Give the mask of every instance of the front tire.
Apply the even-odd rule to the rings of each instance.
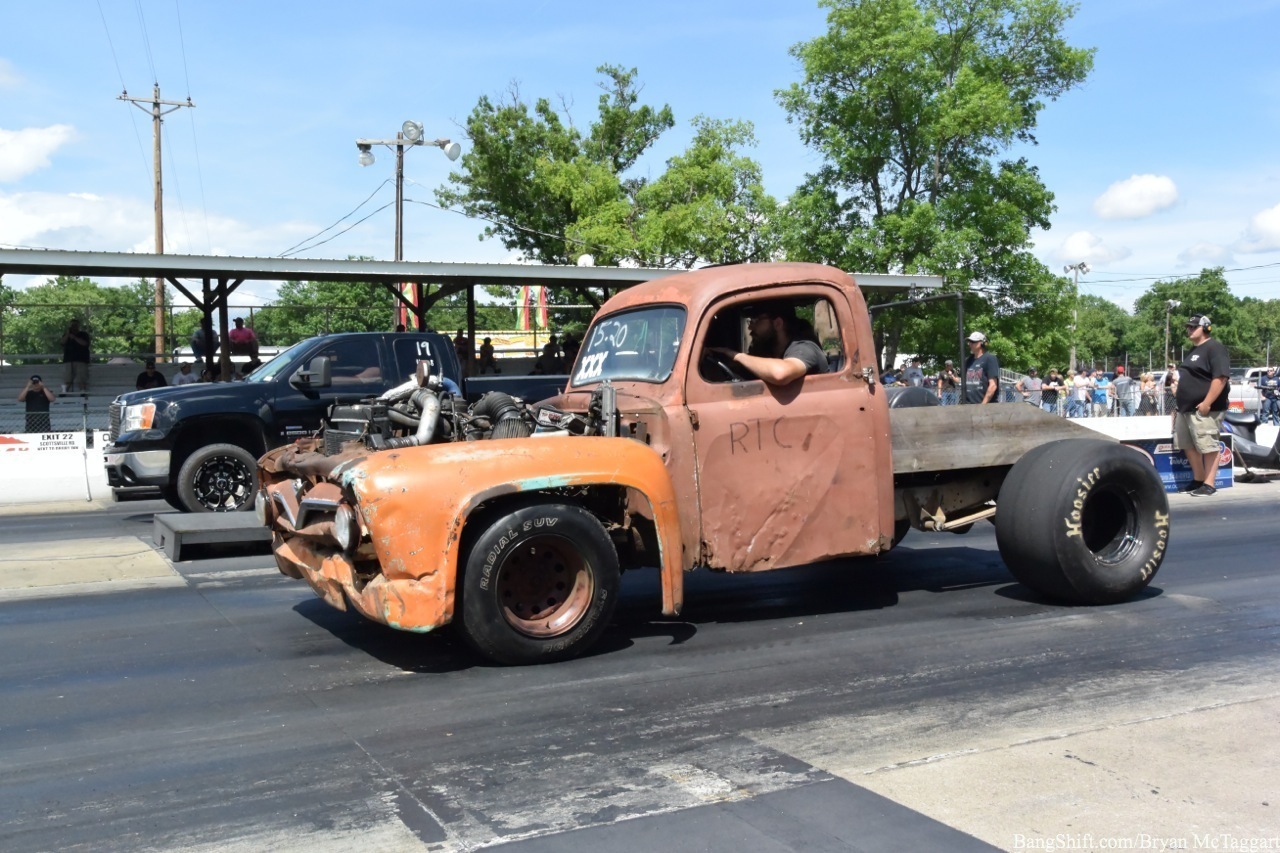
[[[252,509],[256,485],[257,460],[252,454],[237,445],[227,444],[214,444],[197,449],[183,463],[179,471],[176,487],[179,500],[186,512],[221,512],[248,511]]]
[[[1107,604],[1129,599],[1150,583],[1166,554],[1169,536],[1168,500],[1155,469],[1138,453],[1119,444],[1091,439],[1069,439],[1046,444],[1025,455],[1014,466],[1000,488],[996,518],[997,542],[1002,557],[1017,580],[1045,596],[1068,602],[1087,604]]]
[[[524,506],[494,520],[479,535],[468,550],[462,584],[460,629],[467,642],[482,656],[497,663],[517,665],[557,661],[576,657],[592,645],[604,630],[616,604],[620,582],[619,563],[615,547],[600,522],[586,510],[571,504],[547,504]]]

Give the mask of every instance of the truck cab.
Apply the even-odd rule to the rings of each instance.
[[[127,393],[114,400],[109,411],[110,443],[103,453],[107,477],[111,487],[155,486],[174,507],[190,512],[251,510],[257,458],[269,449],[317,432],[330,406],[376,396],[412,377],[419,361],[426,361],[453,381],[459,380],[456,356],[445,337],[432,333],[410,334],[346,333],[307,339],[281,353],[240,381],[196,384]],[[311,370],[323,364],[325,377]]]

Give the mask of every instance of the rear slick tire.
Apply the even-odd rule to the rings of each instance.
[[[620,583],[619,562],[615,547],[601,523],[586,510],[573,504],[533,503],[491,519],[468,549],[461,587],[460,629],[468,644],[486,658],[499,664],[521,665],[564,660],[578,656],[591,646],[605,629],[615,607]]]
[[[1140,453],[1116,443],[1092,439],[1070,439],[1049,443],[1033,450],[1016,463],[999,490],[996,518],[997,543],[1003,560],[1018,581],[1047,597],[1078,604],[1110,604],[1129,599],[1151,583],[1167,551],[1170,528],[1167,496],[1153,467]]]

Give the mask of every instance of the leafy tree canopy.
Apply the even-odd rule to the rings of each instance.
[[[803,80],[776,94],[805,141],[823,157],[823,163],[792,196],[787,205],[783,242],[789,258],[830,263],[854,271],[946,274],[952,286],[981,288],[965,303],[968,314],[1026,327],[1031,340],[1063,342],[1051,331],[1061,313],[1063,280],[1053,277],[1030,253],[1030,230],[1047,226],[1054,199],[1027,160],[998,159],[1016,141],[1033,142],[1038,113],[1044,105],[1083,81],[1092,67],[1093,51],[1067,45],[1061,31],[1076,7],[1058,0],[820,0],[828,10],[828,32],[792,48],[803,69]],[[904,332],[927,333],[890,312],[877,331],[891,359]],[[949,351],[942,341],[927,336],[907,342],[912,349]]]

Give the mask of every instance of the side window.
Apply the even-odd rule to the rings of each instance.
[[[406,380],[414,375],[418,361],[426,361],[430,363],[432,373],[441,373],[441,360],[433,350],[428,340],[424,338],[405,338],[397,337],[393,339],[392,348],[398,376],[392,378],[397,381]]]
[[[328,345],[318,354],[329,358],[331,365],[331,376],[333,385],[337,388],[371,382],[380,382],[382,377],[380,360],[376,338],[362,338],[340,340]]]
[[[707,382],[715,383],[747,378],[739,367],[731,376],[729,360],[710,352],[710,348],[721,348],[761,356],[782,357],[785,347],[780,340],[763,336],[773,334],[773,328],[763,319],[760,324],[752,323],[755,318],[772,315],[784,317],[790,341],[807,340],[819,345],[825,359],[824,372],[829,373],[843,369],[845,357],[841,334],[834,306],[826,298],[810,296],[775,300],[738,302],[724,307],[716,312],[709,323],[703,344],[703,356],[699,361],[699,375]]]

